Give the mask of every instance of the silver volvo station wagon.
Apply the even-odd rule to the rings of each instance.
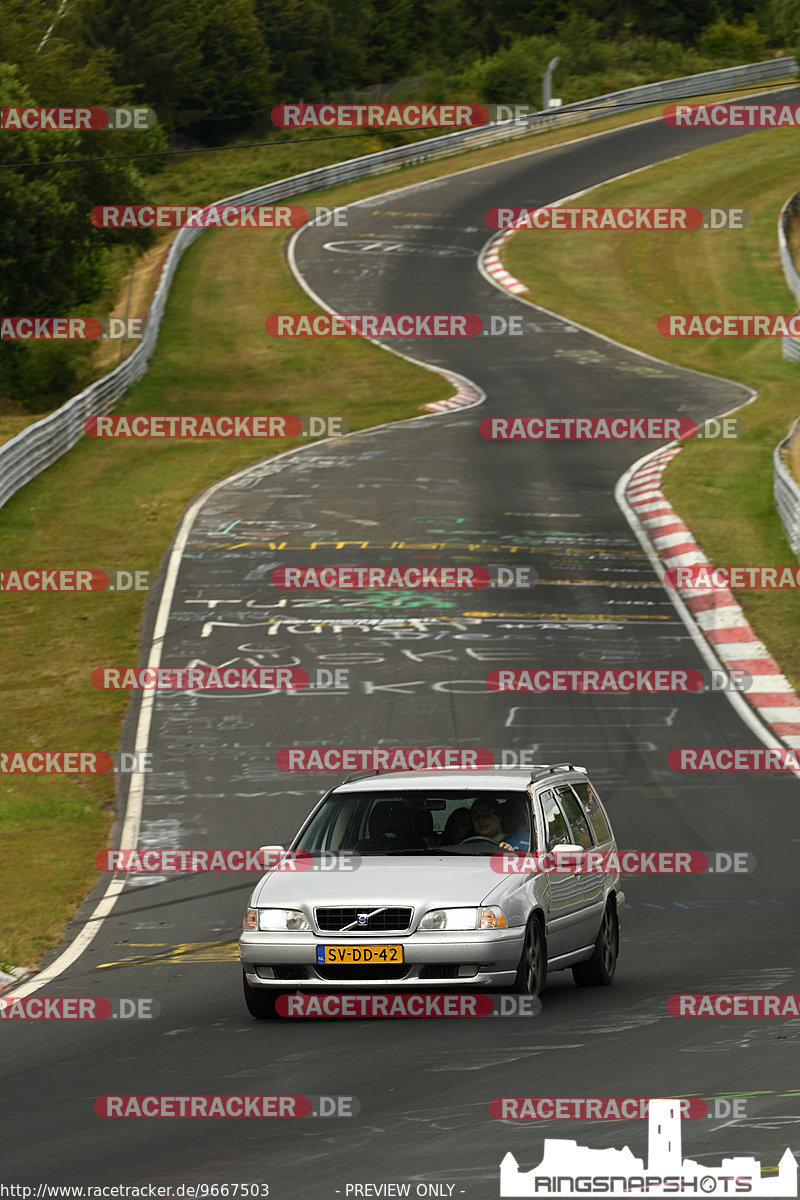
[[[543,990],[548,972],[570,968],[578,986],[602,986],[613,982],[619,947],[619,909],[624,902],[617,869],[581,871],[577,851],[615,852],[617,848],[609,818],[584,768],[564,763],[515,769],[367,772],[349,776],[320,800],[285,853],[311,869],[270,868],[255,887],[246,910],[239,946],[246,1006],[254,1018],[272,1018],[279,993],[362,989],[377,990],[508,989],[535,996]],[[533,855],[546,855],[545,864],[536,863]]]

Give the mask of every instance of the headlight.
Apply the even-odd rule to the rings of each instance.
[[[305,915],[300,910],[272,909],[261,909],[247,908],[243,924],[244,930],[256,930],[282,932],[303,932],[310,931],[311,927]]]
[[[464,931],[478,929],[490,929],[507,927],[507,921],[499,907],[489,907],[485,908],[460,908],[431,910],[423,916],[418,927],[419,931],[432,930],[457,930]]]

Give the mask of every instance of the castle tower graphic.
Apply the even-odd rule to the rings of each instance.
[[[781,1158],[777,1175],[762,1177],[760,1161],[750,1157],[724,1158],[720,1167],[710,1167],[682,1157],[681,1106],[677,1099],[652,1099],[649,1104],[648,1161],[636,1158],[627,1146],[622,1149],[591,1149],[566,1139],[545,1139],[541,1164],[531,1171],[521,1172],[513,1154],[507,1152],[500,1166],[500,1197],[585,1197],[592,1194],[586,1184],[587,1176],[615,1180],[611,1188],[601,1185],[596,1189],[605,1195],[643,1197],[710,1194],[725,1195],[745,1194],[749,1197],[798,1197],[798,1168],[796,1159],[788,1147]],[[696,1190],[690,1186],[676,1194],[675,1178],[697,1181]],[[735,1188],[731,1178],[750,1188]],[[575,1187],[579,1177],[583,1186]],[[645,1177],[650,1177],[645,1189]]]
[[[648,1172],[663,1174],[681,1174],[681,1110],[677,1100],[651,1101],[649,1108],[648,1141]]]

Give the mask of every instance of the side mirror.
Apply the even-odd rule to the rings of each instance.
[[[284,859],[286,853],[286,849],[283,845],[273,844],[258,847],[258,853],[263,856],[264,861],[263,868],[266,871],[274,870],[281,864]]]

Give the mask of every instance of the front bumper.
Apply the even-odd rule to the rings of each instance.
[[[368,989],[378,987],[426,987],[464,985],[481,988],[508,987],[514,983],[524,941],[524,927],[499,930],[467,932],[430,932],[399,936],[345,938],[311,933],[285,934],[245,931],[239,941],[239,955],[250,986],[287,990],[287,986],[330,991],[339,988]],[[390,970],[379,967],[338,967],[317,965],[316,959],[317,945],[373,946],[387,943],[403,945],[404,964]]]

